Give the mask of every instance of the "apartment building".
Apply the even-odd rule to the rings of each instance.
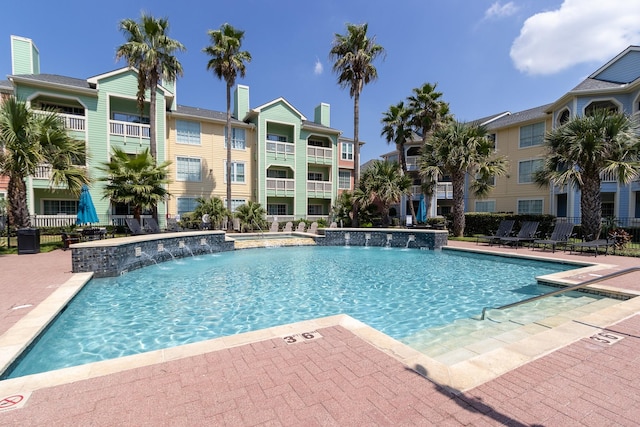
[[[326,218],[339,191],[353,188],[353,142],[341,136],[341,132],[330,127],[330,104],[322,103],[315,109],[312,121],[282,97],[251,109],[249,103],[249,86],[238,85],[235,91],[232,124],[232,177],[226,177],[226,113],[177,104],[175,82],[162,82],[156,94],[157,158],[158,162],[171,161],[169,192],[171,196],[158,206],[159,220],[193,211],[197,198],[220,197],[226,203],[226,179],[232,180],[232,209],[250,200],[259,202],[267,209],[270,220],[307,219]],[[12,57],[12,72],[7,81],[0,81],[0,93],[3,97],[13,95],[27,102],[33,110],[56,108],[71,135],[85,142],[87,171],[92,181],[90,186],[92,197],[102,224],[118,223],[132,213],[129,206],[119,206],[104,198],[98,167],[107,162],[113,147],[134,155],[149,147],[149,95],[146,99],[144,111],[141,115],[136,104],[137,70],[126,67],[85,79],[40,73],[39,51],[31,39],[11,35]],[[51,170],[48,165],[40,165],[36,174],[27,180],[29,210],[38,226],[74,222],[78,198],[63,188],[52,189],[49,179]]]

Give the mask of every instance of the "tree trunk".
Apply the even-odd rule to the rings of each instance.
[[[232,141],[231,116],[231,85],[227,83],[226,90],[226,105],[227,109],[226,126],[226,144],[227,152],[226,171],[227,179],[226,188],[227,206],[228,214],[231,220],[232,204],[232,149],[231,145]],[[229,220],[227,223],[227,230],[232,232],[233,226],[233,221]]]
[[[581,218],[583,233],[585,239],[594,240],[599,238],[601,227],[601,205],[600,182],[599,175],[591,176],[585,176],[583,173],[583,185],[581,189]]]
[[[398,144],[397,148],[399,153],[400,163],[402,176],[407,175],[407,169],[406,156],[404,150],[404,144]],[[412,185],[407,193],[407,197],[409,201],[409,207],[412,218],[412,224],[417,224],[415,209],[413,203],[413,194],[411,190]]]
[[[8,185],[8,196],[9,206],[8,213],[9,223],[18,228],[30,227],[30,222],[29,213],[27,205],[27,195],[25,182],[23,177],[18,175],[12,174],[10,177]]]
[[[453,235],[456,237],[462,237],[464,232],[465,224],[464,199],[464,172],[458,172],[460,171],[452,173],[453,201]]]
[[[360,91],[356,90],[354,94],[354,145],[353,150],[354,172],[354,190],[358,187],[360,175],[359,156],[359,99]],[[354,201],[352,209],[352,227],[359,227],[359,220],[358,216],[359,208],[358,203]],[[361,87],[361,83],[358,83],[358,89]]]
[[[158,82],[158,77],[154,72],[151,77],[150,86],[150,101],[149,116],[150,126],[149,130],[150,146],[150,154],[153,160],[154,167],[157,165],[157,139],[156,118],[157,114],[156,101],[157,97],[156,93]],[[158,222],[158,208],[157,204],[154,204],[152,210],[152,217]]]

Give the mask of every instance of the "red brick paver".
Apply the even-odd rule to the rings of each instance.
[[[609,346],[587,338],[560,349],[464,393],[454,394],[429,381],[344,328],[338,326],[319,330],[323,338],[290,345],[278,338],[73,383],[34,391],[24,408],[0,412],[0,425],[94,426],[131,425],[143,426],[262,425],[346,426],[377,425],[569,426],[637,425],[640,418],[640,316],[636,315],[607,329],[624,338]],[[0,257],[0,292],[7,296],[0,304],[0,318],[9,325],[17,316],[11,308],[25,302],[37,304],[69,276],[71,254],[57,251],[51,254]],[[638,260],[607,256],[596,260],[617,265],[638,265]],[[23,268],[36,262],[39,268]]]

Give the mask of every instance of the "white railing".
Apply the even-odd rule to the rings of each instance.
[[[411,187],[411,193],[415,198],[415,196],[419,196],[422,192],[422,187],[419,185],[414,185],[412,186]]]
[[[407,170],[410,171],[415,171],[419,169],[418,162],[419,157],[417,156],[409,156],[407,157],[406,158]]]
[[[295,189],[295,179],[273,178],[266,178],[266,186],[267,190],[279,192],[294,191]]]
[[[140,139],[144,138],[148,139],[150,136],[150,125],[120,121],[111,120],[109,121],[110,127],[110,134],[119,136],[128,137],[138,138]]]
[[[77,217],[76,215],[66,214],[59,214],[55,215],[33,215],[30,219],[30,223],[32,227],[66,227],[75,225]]]
[[[615,173],[614,172],[610,172],[604,173],[606,172],[602,172],[600,175],[601,182],[617,182],[617,177]]]
[[[307,181],[307,191],[310,192],[329,192],[329,194],[332,190],[332,182],[322,181]]]
[[[322,159],[326,159],[331,160],[333,155],[332,156],[332,151],[334,151],[330,148],[328,148],[313,146],[308,146],[307,149],[307,154],[309,157],[313,157]]]
[[[84,116],[73,115],[60,113],[56,113],[66,130],[81,131],[85,131],[85,127],[86,119]],[[47,113],[49,112],[38,110],[34,110],[35,115],[46,115],[51,113]]]
[[[291,143],[280,142],[270,141],[266,141],[266,151],[269,152],[279,154],[291,154],[291,155],[295,154],[295,145]]]
[[[52,174],[52,165],[48,164],[41,164],[37,165],[36,170],[34,176],[35,179],[50,179]]]

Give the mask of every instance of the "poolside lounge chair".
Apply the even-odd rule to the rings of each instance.
[[[478,244],[481,240],[486,241],[490,246],[494,243],[499,243],[500,239],[504,237],[508,237],[511,233],[515,222],[514,220],[502,220],[499,225],[497,230],[494,234],[490,235],[478,236],[476,243]]]
[[[81,236],[77,233],[72,233],[62,232],[61,234],[61,238],[63,245],[63,250],[67,250],[68,249],[70,244],[79,243],[81,242]]]
[[[581,253],[586,249],[594,248],[594,256],[597,257],[599,248],[604,248],[605,250],[604,254],[607,255],[608,253],[608,248],[612,247],[615,255],[615,248],[616,238],[609,238],[603,239],[598,239],[584,242],[580,242],[571,244],[570,251],[581,252]]]
[[[154,218],[145,218],[144,221],[144,228],[145,232],[153,234],[160,233],[161,233],[161,230],[157,222]]]
[[[289,222],[287,222],[283,230],[283,232],[287,232],[291,233],[292,232],[293,224],[290,220]]]
[[[146,234],[145,232],[140,225],[140,224],[137,219],[133,218],[125,218],[125,222],[127,226],[131,232],[132,235],[139,235]]]
[[[279,223],[277,221],[273,221],[269,230],[269,232],[278,232],[279,230]]]
[[[317,234],[318,224],[318,223],[314,221],[311,225],[308,231],[308,233],[315,234]]]
[[[567,245],[568,241],[571,236],[573,232],[574,225],[570,223],[564,222],[560,222],[555,224],[553,231],[548,239],[544,239],[534,240],[532,247],[532,251],[537,246],[542,246],[543,251],[547,245],[551,246],[552,252],[555,252],[556,245]]]
[[[167,231],[172,232],[176,232],[183,231],[183,229],[178,223],[177,219],[175,218],[167,218]]]
[[[521,243],[530,242],[534,242],[535,238],[539,224],[539,222],[533,221],[524,221],[517,235],[512,237],[506,237],[500,238],[500,243],[504,245],[510,244],[514,245],[516,250]]]
[[[304,233],[306,230],[306,223],[303,221],[301,221],[298,225],[296,229],[296,232],[300,232]]]

